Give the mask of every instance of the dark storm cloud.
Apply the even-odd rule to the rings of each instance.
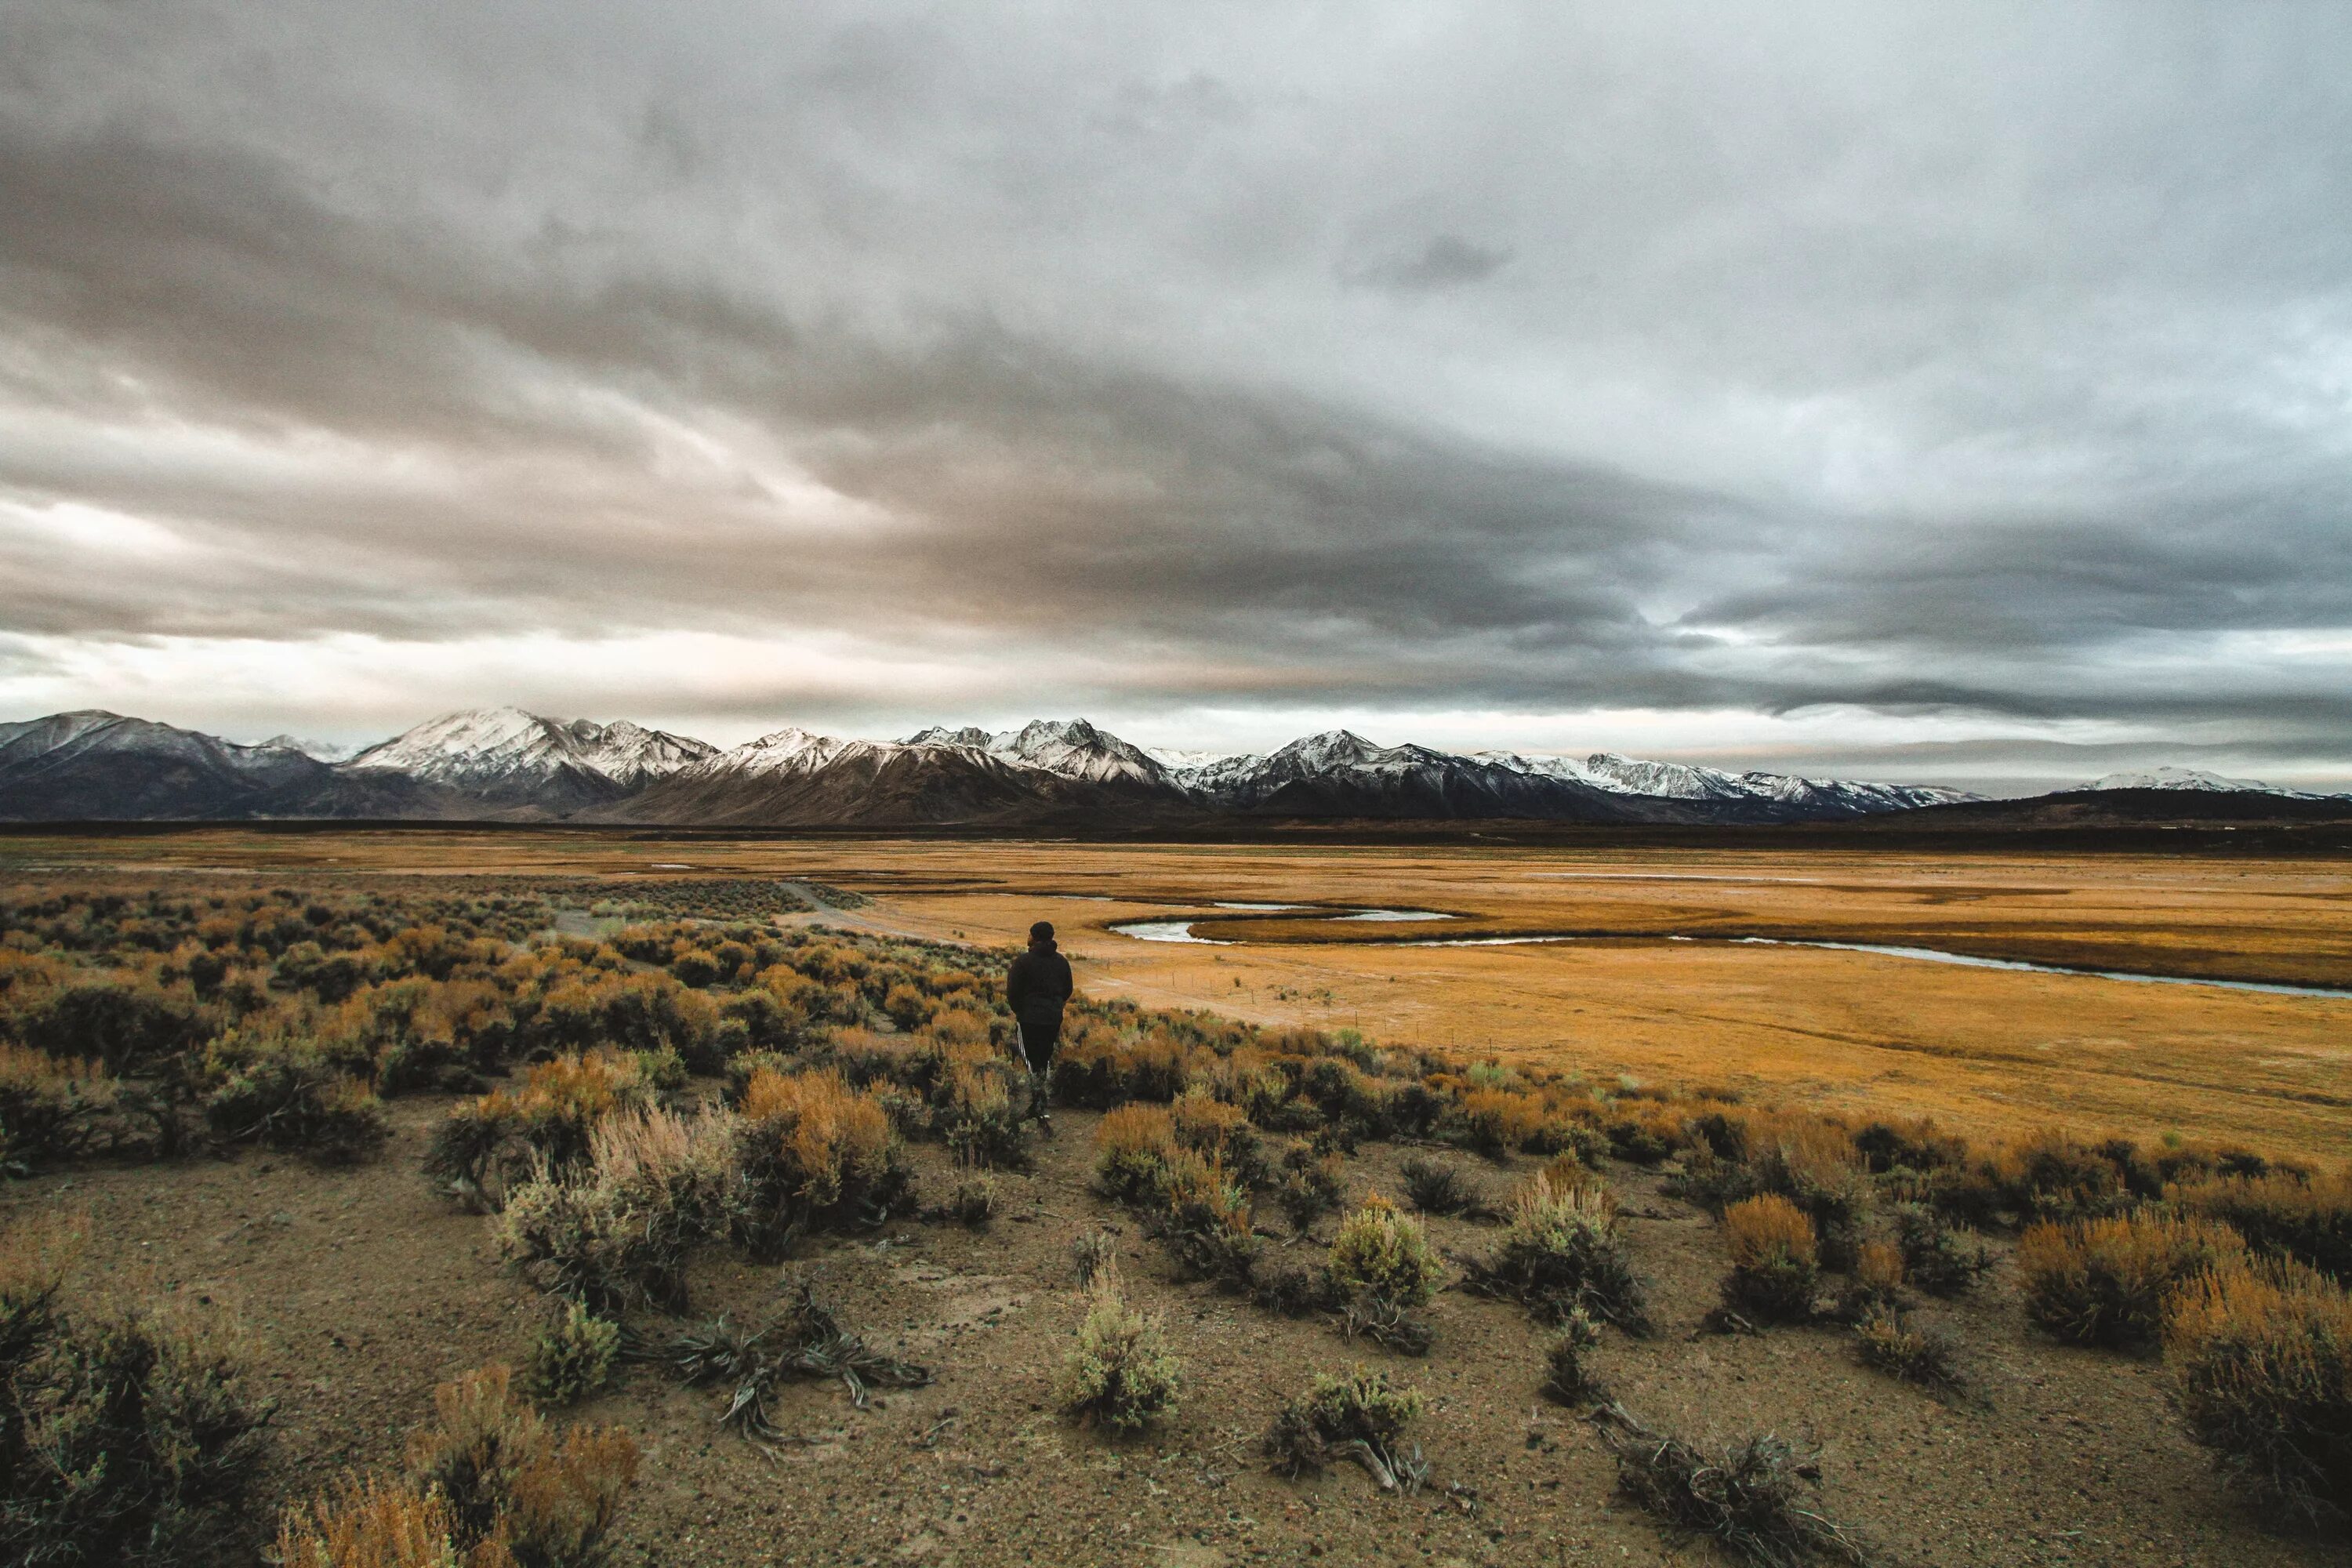
[[[1439,235],[1416,255],[1375,264],[1348,275],[1349,281],[1410,291],[1444,289],[1477,282],[1490,277],[1511,259],[1509,250],[1477,245],[1453,235]]]
[[[2352,729],[2351,245],[2346,21],[2325,11],[2083,6],[2019,14],[1821,5],[1739,19],[1726,12],[1202,7],[1006,13],[914,6],[331,6],[51,5],[16,15],[0,84],[0,674],[160,638],[308,643],[353,633],[407,647],[501,637],[824,636],[986,674],[1030,705],[1748,710],[2183,727],[2292,749]],[[787,681],[692,699],[709,712],[816,696]],[[822,702],[855,713],[855,678]]]

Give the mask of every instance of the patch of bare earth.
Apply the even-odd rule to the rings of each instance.
[[[935,1369],[930,1387],[883,1393],[861,1412],[837,1384],[790,1388],[776,1422],[797,1438],[769,1458],[718,1424],[724,1396],[634,1365],[577,1415],[633,1428],[646,1455],[613,1552],[620,1564],[1107,1563],[1197,1568],[1251,1561],[1525,1564],[1706,1563],[1708,1548],[1673,1543],[1613,1492],[1613,1465],[1580,1417],[1541,1399],[1543,1331],[1515,1307],[1446,1291],[1431,1309],[1439,1337],[1425,1361],[1393,1356],[1318,1321],[1283,1321],[1203,1285],[1176,1283],[1160,1248],[1087,1185],[1093,1116],[1064,1113],[1033,1174],[1000,1176],[1002,1210],[989,1233],[905,1220],[865,1238],[820,1241],[793,1264],[851,1330]],[[1899,1563],[2293,1565],[2330,1560],[2318,1544],[2269,1534],[2218,1482],[2166,1409],[2157,1364],[2051,1345],[2027,1330],[2004,1267],[1971,1301],[1930,1309],[1962,1337],[1982,1403],[1946,1405],[1860,1368],[1834,1327],[1779,1329],[1748,1338],[1699,1333],[1726,1261],[1712,1221],[1658,1193],[1656,1177],[1618,1168],[1633,1251],[1653,1283],[1660,1331],[1643,1342],[1608,1334],[1596,1361],[1619,1399],[1654,1428],[1728,1438],[1768,1428],[1818,1447],[1829,1510]],[[0,1193],[10,1209],[85,1209],[90,1235],[77,1286],[160,1290],[245,1324],[255,1381],[278,1402],[274,1447],[257,1494],[268,1505],[314,1490],[344,1467],[389,1464],[438,1380],[489,1359],[519,1359],[545,1309],[492,1259],[485,1219],[458,1212],[426,1189],[416,1162],[443,1100],[398,1101],[398,1134],[377,1163],[336,1172],[261,1156],[37,1178]],[[1081,1314],[1068,1244],[1092,1226],[1112,1227],[1131,1297],[1161,1316],[1190,1377],[1178,1417],[1154,1435],[1124,1444],[1071,1427],[1053,1412],[1049,1387]],[[1384,1497],[1353,1467],[1294,1485],[1264,1473],[1255,1443],[1283,1394],[1358,1361],[1384,1365],[1426,1390],[1430,1409],[1413,1431],[1431,1460],[1432,1485],[1417,1498]],[[696,1310],[754,1320],[774,1300],[779,1273],[713,1250],[696,1268]],[[1349,1163],[1351,1197],[1402,1191],[1399,1149],[1375,1145]],[[1486,1247],[1491,1229],[1440,1219],[1432,1234],[1456,1256]],[[951,1180],[938,1149],[914,1153],[932,1196]]]

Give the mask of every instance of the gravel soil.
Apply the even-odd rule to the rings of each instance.
[[[777,1422],[799,1439],[768,1456],[717,1423],[725,1397],[635,1365],[573,1415],[633,1429],[646,1458],[611,1554],[617,1564],[1218,1564],[1326,1558],[1341,1563],[1699,1563],[1721,1561],[1706,1542],[1675,1542],[1614,1491],[1614,1465],[1583,1418],[1539,1396],[1544,1331],[1515,1307],[1446,1290],[1430,1310],[1438,1338],[1426,1359],[1408,1359],[1174,1278],[1160,1247],[1087,1185],[1094,1116],[1063,1112],[1032,1173],[999,1175],[1001,1209],[989,1231],[908,1219],[861,1238],[820,1240],[781,1272],[710,1249],[691,1279],[697,1311],[755,1320],[773,1304],[782,1273],[806,1277],[848,1328],[935,1371],[929,1387],[884,1393],[861,1412],[838,1384],[789,1389]],[[2336,1546],[2270,1532],[2224,1489],[2167,1408],[2159,1364],[2050,1344],[2026,1326],[2005,1264],[1970,1300],[1928,1308],[1965,1345],[1973,1398],[1946,1404],[1860,1367],[1833,1325],[1728,1336],[1700,1331],[1726,1263],[1714,1223],[1659,1192],[1654,1173],[1612,1170],[1660,1322],[1650,1339],[1608,1334],[1596,1358],[1618,1398],[1649,1426],[1712,1441],[1770,1430],[1819,1452],[1823,1507],[1894,1564],[2284,1564],[2343,1561]],[[439,1380],[490,1360],[519,1360],[546,1308],[494,1261],[486,1221],[436,1197],[416,1171],[429,1130],[448,1102],[425,1097],[395,1103],[396,1137],[372,1163],[337,1171],[261,1155],[43,1176],[0,1188],[0,1215],[70,1209],[87,1215],[76,1292],[169,1296],[241,1327],[254,1383],[278,1404],[269,1458],[256,1489],[256,1545],[285,1500],[311,1493],[344,1468],[390,1464]],[[1097,1226],[1114,1231],[1131,1297],[1161,1318],[1189,1377],[1181,1410],[1161,1430],[1118,1443],[1058,1418],[1050,1388],[1083,1310],[1069,1256],[1073,1237]],[[1430,1396],[1414,1433],[1431,1462],[1431,1485],[1417,1497],[1384,1496],[1352,1466],[1294,1484],[1265,1473],[1256,1443],[1282,1395],[1358,1362],[1384,1366]],[[1349,1163],[1352,1194],[1401,1192],[1399,1148],[1371,1144]],[[1457,1258],[1485,1247],[1491,1229],[1439,1219],[1432,1235]],[[913,1151],[927,1194],[941,1198],[953,1178],[936,1147]],[[1321,1255],[1268,1216],[1269,1247]],[[1512,1171],[1451,1153],[1502,1192]]]

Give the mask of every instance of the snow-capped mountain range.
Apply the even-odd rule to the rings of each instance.
[[[606,725],[585,720],[556,721],[507,707],[444,715],[358,752],[343,764],[346,771],[397,773],[462,791],[536,798],[554,793],[585,801],[614,797],[718,752],[710,743],[646,728],[625,720]]]
[[[1954,789],[1721,770],[1598,752],[1579,756],[1448,752],[1413,744],[1382,746],[1345,730],[1310,735],[1262,756],[1144,749],[1081,720],[1036,721],[1005,731],[934,726],[898,742],[835,737],[789,726],[730,749],[633,723],[549,719],[510,707],[445,714],[348,756],[285,736],[250,746],[138,719],[87,710],[0,726],[0,819],[397,817],[604,821],[690,826],[1171,826],[1231,817],[1400,820],[1481,818],[1604,823],[1781,823],[1878,816],[1976,799]],[[2299,800],[2328,799],[2177,768],[2101,779],[2089,789],[2262,792]]]
[[[2232,778],[2202,770],[2167,766],[2145,772],[2114,773],[2102,777],[2084,787],[2095,791],[2149,790],[2262,794],[2294,799],[2311,800],[2340,799],[2345,796],[2312,793],[2251,780]]]

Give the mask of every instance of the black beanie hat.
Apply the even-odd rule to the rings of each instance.
[[[1055,930],[1050,921],[1039,921],[1032,925],[1029,931],[1029,937],[1033,942],[1054,939]]]

